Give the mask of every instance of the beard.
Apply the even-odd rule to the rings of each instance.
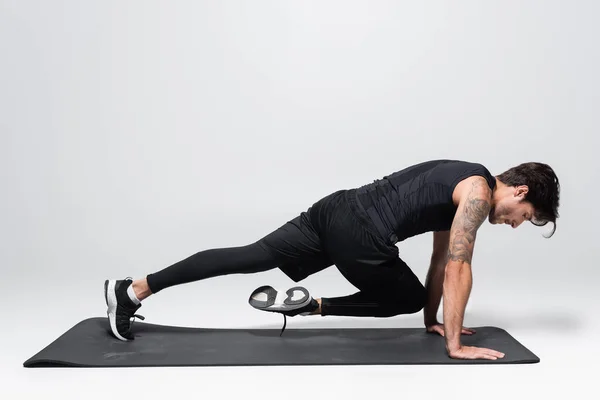
[[[506,219],[508,218],[509,211],[506,206],[501,206],[497,207],[495,206],[491,208],[488,220],[493,224],[504,224]]]

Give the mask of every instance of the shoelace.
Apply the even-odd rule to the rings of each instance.
[[[145,320],[145,317],[141,315],[137,314],[135,314],[131,317],[130,318],[130,326],[129,331],[131,331],[133,324],[135,320],[135,318],[139,318],[141,320]]]
[[[284,323],[282,328],[280,332],[280,335],[281,337],[286,327],[287,323],[287,319],[286,314],[282,314],[284,319]]]
[[[287,321],[286,315],[284,314],[282,314],[284,318],[284,324],[280,332],[280,335],[281,337],[286,327]]]
[[[132,325],[135,320],[135,318],[139,318],[141,320],[145,320],[145,317],[139,314],[134,314],[130,316],[129,315],[130,326]],[[129,314],[124,311],[121,311],[119,314],[123,315],[124,313]]]
[[[130,331],[132,327],[135,320],[135,318],[139,318],[141,320],[145,320],[145,317],[141,315],[137,314],[133,314],[130,318]],[[127,277],[123,280],[129,280],[133,281],[133,278],[131,277]]]

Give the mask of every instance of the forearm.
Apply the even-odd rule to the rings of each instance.
[[[431,262],[426,279],[425,286],[427,294],[427,298],[424,310],[424,322],[426,326],[437,323],[437,314],[441,300],[442,295],[446,261],[445,255],[443,256],[433,256]]]
[[[464,318],[465,310],[472,286],[472,275],[471,264],[464,262],[449,262],[445,269],[445,275],[443,287],[443,293],[444,305],[443,310],[446,347],[449,352],[457,349],[461,347],[460,339]]]

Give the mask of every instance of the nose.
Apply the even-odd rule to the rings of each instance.
[[[518,221],[513,221],[511,225],[512,225],[513,229],[515,229],[524,221],[522,220]]]

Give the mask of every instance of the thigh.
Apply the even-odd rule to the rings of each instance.
[[[307,212],[302,212],[296,217],[288,221],[284,224],[258,241],[259,245],[275,257],[279,262],[279,268],[293,280],[297,282],[333,264],[327,255],[324,249],[320,238],[309,218]]]

